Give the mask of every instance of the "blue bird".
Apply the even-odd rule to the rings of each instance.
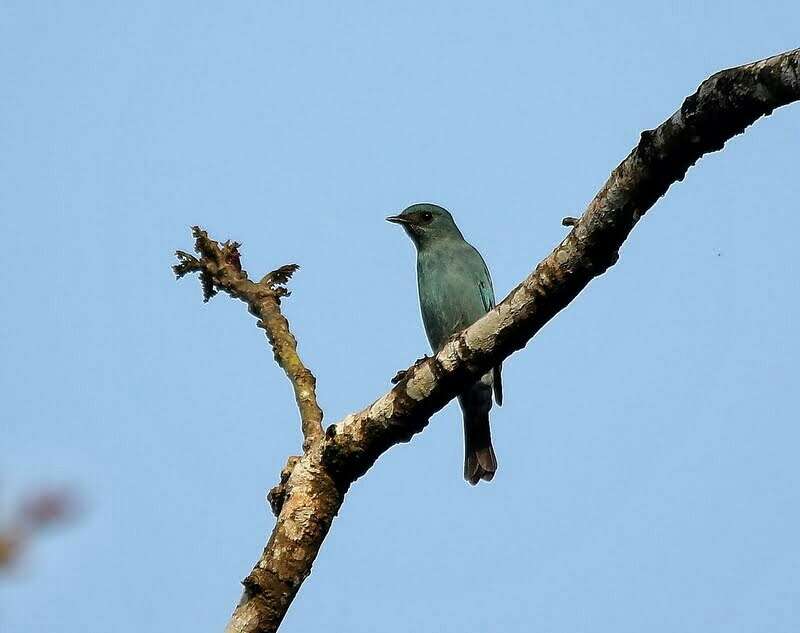
[[[495,299],[491,279],[485,263],[479,252],[463,238],[450,213],[443,208],[432,204],[416,204],[407,208],[399,215],[387,217],[388,221],[401,225],[416,246],[418,291],[423,324],[431,347],[436,354],[451,336],[469,326],[495,306]],[[458,397],[463,414],[465,447],[464,478],[473,486],[481,480],[491,481],[497,469],[497,463],[491,440],[489,413],[492,406],[492,389],[496,403],[502,405],[501,366],[497,365]]]

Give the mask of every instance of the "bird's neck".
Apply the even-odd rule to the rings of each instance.
[[[416,241],[417,250],[421,254],[424,252],[435,252],[452,250],[459,247],[465,243],[461,233],[448,233],[440,235],[424,237]]]

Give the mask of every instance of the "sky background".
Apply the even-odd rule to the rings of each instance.
[[[428,351],[417,308],[413,247],[401,230],[382,219],[416,201],[435,201],[452,210],[466,238],[484,254],[501,299],[563,238],[562,216],[579,214],[643,130],[659,124],[711,73],[800,45],[800,5],[794,0],[760,2],[758,10],[727,2],[622,3],[306,2],[41,2],[2,0],[0,4],[0,181],[2,317],[1,341],[0,506],[8,511],[23,494],[46,484],[68,484],[78,491],[87,510],[78,522],[40,538],[14,572],[0,579],[0,630],[76,632],[221,631],[274,522],[263,497],[301,441],[291,390],[246,309],[224,296],[204,306],[196,279],[173,280],[173,251],[192,246],[188,226],[200,223],[216,238],[243,241],[243,263],[254,277],[291,261],[302,265],[284,305],[306,362],[316,374],[328,424],[385,393],[394,373]],[[779,110],[701,162],[639,223],[614,268],[593,283],[504,367],[506,404],[492,413],[499,472],[493,483],[471,488],[462,479],[461,414],[452,403],[410,444],[395,447],[353,488],[281,631],[430,632],[796,633],[800,628],[800,428],[797,423],[797,356],[800,106]]]

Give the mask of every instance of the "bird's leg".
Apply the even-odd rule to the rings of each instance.
[[[391,384],[397,384],[407,377],[408,371],[412,370],[430,358],[429,356],[425,355],[423,357],[416,360],[413,365],[412,368],[398,371],[395,376],[391,380]]]

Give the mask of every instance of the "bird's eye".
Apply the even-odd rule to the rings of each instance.
[[[433,218],[433,214],[430,212],[422,212],[420,215],[421,219],[426,222],[430,222]]]

